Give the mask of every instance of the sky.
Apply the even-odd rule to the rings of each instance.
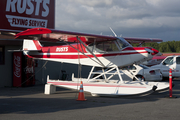
[[[131,37],[154,38],[159,38],[165,41],[173,41],[171,40],[180,41],[180,0],[56,0],[55,17],[55,29],[69,31],[86,33],[95,34],[110,35],[114,35],[109,28],[110,26],[118,36],[127,37]]]

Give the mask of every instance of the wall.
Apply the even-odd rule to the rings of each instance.
[[[78,65],[73,64],[63,63],[48,61],[46,65],[44,64],[47,62],[43,60],[37,60],[37,67],[35,67],[35,73],[36,84],[45,84],[47,80],[47,75],[51,76],[50,77],[50,79],[62,79],[62,75],[61,70],[65,70],[68,75],[68,80],[71,80],[72,74],[73,72],[75,75],[75,77],[78,77]],[[8,50],[18,50],[22,47],[20,46],[5,46],[5,63],[4,65],[0,65],[0,87],[12,87],[13,76],[12,71],[13,71],[12,58],[13,57],[12,54],[13,54],[12,52],[8,52]],[[82,66],[81,75],[82,77],[87,78],[89,73],[91,69],[91,67],[87,66]],[[44,68],[43,65],[44,65],[46,66]]]

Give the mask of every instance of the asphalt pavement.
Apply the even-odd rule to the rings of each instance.
[[[169,98],[169,91],[164,92],[160,93],[155,92],[150,95],[141,97],[140,96],[128,97],[119,97],[115,98],[101,97],[94,97],[89,93],[85,92],[85,97],[88,101],[76,101],[79,91],[70,90],[62,88],[57,88],[57,92],[55,94],[47,95],[44,94],[44,85],[38,85],[30,87],[14,88],[12,87],[0,88],[0,120],[65,120],[69,119],[76,120],[85,120],[100,119],[107,120],[111,119],[132,120],[161,120],[159,119],[166,120],[180,120],[180,80],[177,79],[173,81],[175,85],[173,88],[173,98]]]

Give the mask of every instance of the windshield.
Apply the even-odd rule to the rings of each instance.
[[[121,49],[127,47],[132,47],[132,45],[127,42],[124,38],[118,38],[117,40],[118,44]]]

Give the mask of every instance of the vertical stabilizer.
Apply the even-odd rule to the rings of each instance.
[[[23,50],[28,50],[32,51],[30,50],[36,51],[37,50],[41,50],[42,47],[39,41],[37,40],[30,40],[24,39],[23,44]]]

